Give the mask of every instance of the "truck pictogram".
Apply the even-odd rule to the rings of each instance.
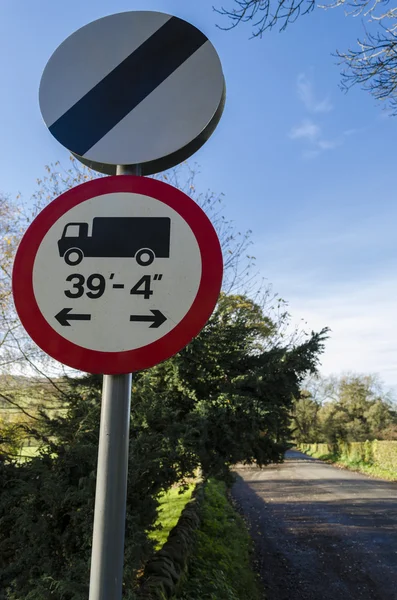
[[[169,258],[170,252],[170,231],[171,227],[170,218],[166,217],[93,217],[91,236],[89,233],[89,224],[82,222],[70,222],[64,228],[61,238],[58,242],[59,253],[68,265],[75,266],[82,262],[83,258],[88,257],[124,258],[129,257],[134,258],[140,266],[148,266],[153,263],[155,258]]]

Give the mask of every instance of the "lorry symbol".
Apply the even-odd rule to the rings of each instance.
[[[82,222],[70,222],[64,228],[61,238],[58,242],[59,253],[68,265],[73,266],[78,265],[86,257],[93,257],[120,258],[129,257],[134,258],[139,265],[146,266],[152,264],[155,258],[169,258],[170,252],[170,218],[164,217],[94,217],[92,224],[92,234],[88,236],[89,224]]]

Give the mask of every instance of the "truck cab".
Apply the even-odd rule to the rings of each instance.
[[[68,265],[73,266],[78,264],[82,261],[84,254],[81,247],[88,238],[88,223],[83,223],[73,222],[67,224],[64,228],[61,238],[58,242],[58,246],[60,255]]]

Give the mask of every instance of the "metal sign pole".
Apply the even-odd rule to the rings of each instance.
[[[160,181],[129,177],[92,180],[64,194],[38,215],[19,246],[13,268],[13,292],[18,315],[34,341],[52,357],[81,371],[113,373],[103,377],[103,385],[89,595],[89,600],[121,600],[125,530],[131,391],[132,375],[125,372],[148,368],[176,354],[200,332],[212,313],[220,292],[222,277],[222,252],[216,233],[206,215],[186,194]],[[196,152],[214,132],[224,109],[226,87],[220,59],[209,39],[193,25],[169,14],[150,11],[134,11],[110,15],[87,24],[66,39],[51,56],[42,75],[39,94],[41,114],[51,134],[83,164],[107,175],[150,175],[176,166]],[[113,258],[135,258],[130,261],[120,261],[118,273],[109,273],[109,279],[100,273],[71,273],[65,278],[70,287],[65,290],[64,269],[59,269],[60,257],[72,268],[86,258],[105,259],[104,267],[113,265]],[[156,304],[144,313],[132,314],[131,297],[113,290],[122,290],[132,278],[129,294],[138,294],[148,301],[155,292]],[[89,301],[102,296],[106,289],[118,295],[119,303],[112,303],[110,294],[100,304]],[[141,267],[148,267],[156,259],[156,272],[142,272]],[[116,192],[112,207],[105,196]],[[78,300],[71,309],[68,299]],[[170,254],[171,243],[178,251]],[[67,234],[72,224],[74,233]]]
[[[122,375],[103,375],[103,384],[96,490],[90,579],[89,600],[121,600],[122,594],[124,548],[128,467],[130,411],[132,374]],[[117,174],[140,174],[140,166],[129,167],[117,166]]]

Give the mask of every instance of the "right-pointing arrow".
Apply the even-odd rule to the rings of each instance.
[[[157,328],[161,326],[167,319],[162,312],[156,309],[151,310],[152,315],[130,315],[130,321],[141,322],[148,322],[152,323],[149,328]]]

